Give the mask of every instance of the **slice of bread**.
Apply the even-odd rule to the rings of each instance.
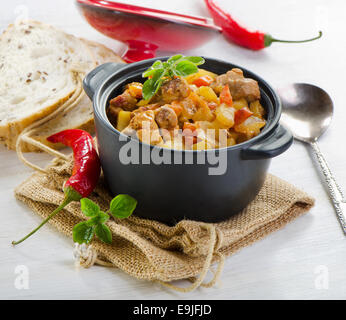
[[[82,98],[76,106],[67,112],[63,112],[58,116],[50,120],[34,131],[30,138],[38,141],[52,148],[57,149],[64,147],[62,144],[53,144],[48,142],[46,138],[54,133],[67,129],[82,129],[87,131],[92,134],[94,131],[94,125],[92,104],[89,98],[84,93]],[[108,62],[116,62],[125,63],[122,59],[111,50],[103,45],[85,39],[81,39],[90,49],[94,56],[97,65]],[[22,143],[22,152],[35,152],[40,151],[37,147],[29,143]]]
[[[89,98],[84,94],[79,103],[75,107],[70,110],[63,112],[56,117],[50,120],[35,130],[33,132],[29,137],[42,143],[54,149],[59,149],[65,146],[61,144],[54,144],[47,141],[46,138],[51,135],[57,132],[67,129],[80,129],[85,130],[92,134],[94,133],[94,126],[92,105]],[[34,145],[27,142],[22,142],[22,152],[37,152],[42,151]]]
[[[71,97],[77,87],[75,77],[71,71],[72,66],[77,64],[79,69],[85,73],[94,68],[96,64],[92,51],[86,43],[75,37],[67,34],[48,25],[33,20],[11,25],[4,32],[0,38],[0,140],[11,149],[15,148],[17,138],[23,129],[37,120],[46,116],[52,112]]]
[[[99,43],[88,40],[81,38],[80,40],[84,42],[89,48],[93,54],[96,61],[96,64],[102,64],[107,62],[126,63],[121,58],[110,49],[107,47]]]

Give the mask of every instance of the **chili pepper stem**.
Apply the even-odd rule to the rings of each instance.
[[[37,227],[24,237],[18,241],[12,241],[12,245],[16,245],[22,242],[38,231],[41,227],[45,224],[58,213],[66,206],[71,202],[75,200],[67,196],[64,200],[60,205],[59,207],[58,207]]]
[[[265,45],[266,47],[272,45],[270,44],[274,42],[289,43],[301,43],[313,41],[318,39],[322,37],[322,31],[319,31],[319,35],[313,38],[302,40],[284,40],[273,38],[271,35],[267,34],[265,36]]]

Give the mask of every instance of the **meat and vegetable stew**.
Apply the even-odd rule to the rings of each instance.
[[[178,55],[170,58],[167,62],[156,61],[153,66],[143,73],[143,77],[149,77],[144,83],[133,82],[126,85],[124,92],[111,100],[107,112],[109,119],[115,128],[125,134],[136,138],[145,143],[173,149],[182,149],[199,150],[219,148],[234,145],[245,141],[259,134],[261,129],[265,126],[265,111],[260,102],[260,91],[257,81],[249,78],[245,78],[241,69],[235,68],[222,75],[218,75],[206,70],[196,67],[205,61],[199,57],[185,57]]]

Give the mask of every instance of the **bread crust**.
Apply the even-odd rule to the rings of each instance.
[[[8,149],[15,150],[16,148],[16,142],[19,135],[25,128],[36,121],[41,119],[48,115],[54,111],[71,97],[75,91],[74,89],[69,95],[61,99],[54,104],[49,106],[37,113],[31,115],[25,118],[18,121],[10,122],[5,126],[0,126],[0,133],[1,141]]]
[[[24,129],[33,123],[47,116],[53,112],[63,104],[70,99],[77,89],[76,85],[73,90],[68,91],[66,95],[54,103],[21,119],[7,122],[0,126],[0,142],[10,149],[15,150],[17,138]],[[90,65],[90,70],[97,65],[97,60],[92,49],[88,44],[87,40],[82,40],[64,32],[59,30],[59,32],[63,32],[66,36],[66,38],[72,37],[80,41],[88,52],[88,56],[93,61]],[[93,118],[91,117],[81,124],[78,128],[85,129],[93,133]],[[51,26],[37,21],[28,20],[24,22],[31,25],[58,30]],[[10,24],[6,30],[4,30],[0,36],[0,41],[3,41],[5,35],[12,30],[15,26],[14,24]],[[27,143],[23,143],[23,150],[28,151],[39,151],[39,149],[30,145]],[[37,138],[46,144],[47,144],[45,135]],[[101,46],[108,50],[107,53],[111,52],[107,47]],[[95,43],[89,42],[93,45],[98,45]],[[51,129],[54,131],[55,127]]]
[[[86,39],[80,38],[80,39],[89,49],[94,58],[95,65],[101,64],[106,62],[110,62],[125,63],[121,58],[110,49],[103,45]],[[52,119],[42,126],[45,128],[48,126],[50,121],[52,125],[48,131],[48,133],[45,129],[41,135],[39,131],[34,135],[30,137],[46,145],[51,148],[56,150],[60,149],[65,146],[61,144],[55,144],[49,143],[46,139],[49,135],[62,130],[61,127],[56,119]],[[74,126],[69,127],[72,129],[81,129],[87,131],[91,134],[93,134],[95,130],[94,127],[94,119],[92,113],[92,105],[91,101],[87,97],[87,103],[83,98],[73,109],[80,108],[83,104],[88,103],[90,108],[90,117],[85,119],[84,123],[79,123]],[[29,143],[22,141],[22,152],[41,152],[42,150],[35,146]],[[11,149],[15,149],[16,139],[11,142],[10,147]],[[20,133],[26,126],[16,131],[17,137]],[[75,110],[69,110],[66,114],[70,113]],[[61,102],[58,107],[67,100]],[[52,112],[57,108],[53,108],[55,109],[50,112]],[[50,113],[48,111],[47,115]],[[27,124],[30,125],[31,123]]]

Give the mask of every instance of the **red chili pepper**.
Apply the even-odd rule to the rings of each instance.
[[[228,84],[226,84],[223,88],[220,94],[220,103],[224,103],[228,105],[229,106],[231,106],[233,103],[232,97],[230,92]]]
[[[194,80],[193,83],[195,85],[198,87],[203,86],[208,86],[212,83],[214,79],[211,77],[207,75],[203,76],[202,76]]]
[[[54,134],[47,138],[48,141],[54,143],[61,143],[72,148],[74,156],[74,165],[71,177],[65,182],[64,189],[65,198],[58,208],[57,208],[35,229],[19,241],[13,241],[12,244],[15,245],[20,243],[29,237],[37,231],[47,222],[72,201],[78,201],[84,197],[88,197],[96,186],[100,175],[101,169],[100,161],[98,155],[94,146],[93,139],[89,133],[85,131],[77,129],[68,129]]]
[[[312,41],[318,39],[322,36],[322,32],[320,30],[318,36],[310,39],[294,41],[284,40],[275,39],[269,34],[258,31],[250,31],[243,27],[238,24],[230,15],[215,4],[213,0],[205,0],[206,5],[216,25],[221,26],[224,36],[231,41],[243,47],[254,50],[260,50],[271,45],[273,42],[296,43],[300,43]]]
[[[236,111],[234,117],[234,125],[237,125],[244,122],[244,121],[252,115],[253,115],[253,111],[252,113],[247,107],[243,107],[243,108]]]

